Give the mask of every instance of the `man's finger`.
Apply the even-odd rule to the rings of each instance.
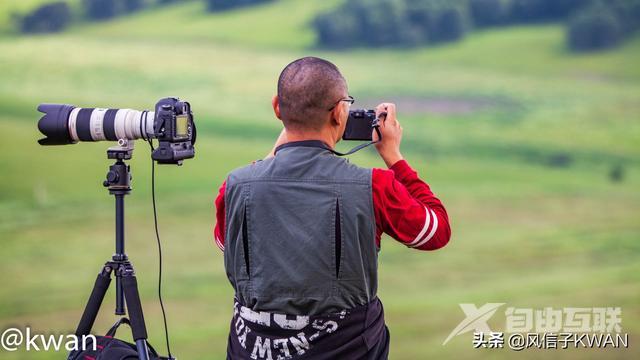
[[[394,123],[396,120],[396,105],[393,103],[385,103],[386,110],[389,118],[393,119]]]
[[[374,130],[372,130],[372,140],[374,141],[378,141],[380,140],[378,136],[378,132]]]

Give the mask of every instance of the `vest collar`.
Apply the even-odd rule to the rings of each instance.
[[[274,154],[281,150],[286,148],[297,147],[311,147],[318,148],[330,151],[332,150],[325,142],[318,140],[303,140],[301,141],[296,141],[290,142],[280,145],[275,149]]]

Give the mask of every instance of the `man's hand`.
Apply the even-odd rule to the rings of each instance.
[[[380,125],[379,129],[382,135],[382,140],[374,145],[387,166],[390,167],[398,161],[403,160],[403,156],[400,152],[400,145],[402,137],[402,128],[396,118],[396,106],[392,103],[382,103],[376,107],[376,114],[380,119]],[[373,140],[378,140],[377,134],[374,129],[373,136]],[[381,113],[386,113],[386,116],[379,117]]]

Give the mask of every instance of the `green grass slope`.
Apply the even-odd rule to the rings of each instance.
[[[458,303],[504,302],[520,308],[622,306],[624,330],[634,338],[640,334],[639,279],[640,147],[640,69],[636,64],[640,54],[640,38],[613,52],[575,56],[564,51],[563,28],[554,25],[509,28],[475,33],[459,44],[412,50],[364,50],[336,52],[315,49],[309,22],[315,13],[335,3],[284,0],[254,8],[207,16],[199,2],[170,6],[100,24],[80,24],[59,35],[0,37],[0,169],[0,236],[4,258],[0,266],[0,328],[27,324],[42,332],[72,331],[98,268],[113,252],[113,201],[100,184],[110,162],[105,157],[106,143],[44,148],[37,145],[37,103],[60,102],[84,106],[150,108],[160,96],[177,95],[191,101],[199,130],[196,158],[179,167],[157,167],[159,213],[165,254],[165,296],[174,351],[178,357],[200,359],[202,351],[216,351],[210,358],[223,358],[233,295],[224,272],[221,254],[212,241],[215,194],[226,173],[268,152],[281,126],[269,108],[279,70],[292,60],[303,55],[323,56],[335,62],[343,71],[357,106],[371,106],[382,100],[397,102],[405,133],[403,148],[406,156],[446,204],[452,221],[453,239],[446,249],[431,253],[412,252],[385,237],[380,255],[380,291],[392,337],[392,359],[451,358],[537,358],[548,354],[561,358],[637,358],[640,352],[631,339],[631,350],[545,351],[473,350],[469,334],[457,337],[444,347],[440,344],[463,317]],[[155,294],[157,262],[150,201],[148,146],[139,143],[132,162],[134,192],[127,200],[127,250],[137,269],[152,343],[163,350],[161,319]],[[113,321],[113,297],[109,293],[95,329],[103,332]],[[54,359],[61,353],[2,353],[2,359]],[[371,150],[352,157],[352,161],[365,166],[384,166]],[[624,166],[624,181],[612,184],[607,174],[616,165]],[[490,324],[500,330],[504,325],[504,314],[499,312]],[[565,168],[548,165],[568,158]]]

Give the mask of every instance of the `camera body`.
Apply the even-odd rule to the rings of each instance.
[[[155,107],[154,134],[159,143],[158,147],[152,152],[152,159],[161,164],[180,164],[183,159],[193,158],[195,154],[194,144],[196,139],[196,132],[191,109],[189,102],[170,97],[159,100]]]
[[[342,139],[345,140],[372,141],[372,133],[378,121],[377,119],[375,110],[358,109],[356,110],[350,110],[348,119]]]

